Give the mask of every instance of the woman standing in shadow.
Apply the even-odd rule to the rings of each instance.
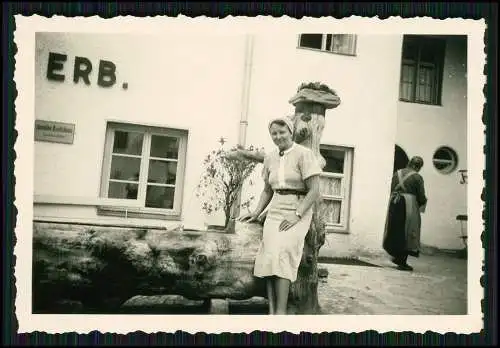
[[[391,187],[391,193],[383,240],[383,248],[388,254],[392,256],[392,262],[396,264],[400,270],[411,271],[414,269],[407,263],[408,256],[419,257],[420,245],[421,223],[421,212],[425,211],[427,200],[424,185],[424,179],[419,173],[424,163],[422,158],[418,156],[413,156],[406,167],[395,172],[392,178]]]
[[[296,281],[298,269],[302,256],[305,238],[311,224],[313,203],[319,198],[319,175],[322,171],[311,149],[294,142],[292,138],[294,127],[290,119],[285,117],[272,120],[269,124],[269,130],[271,137],[277,148],[273,151],[265,155],[263,166],[263,177],[265,185],[258,204],[254,212],[242,216],[239,220],[245,222],[256,222],[263,211],[269,205],[263,228],[263,239],[256,257],[254,268],[254,276],[266,279],[266,286],[269,305],[269,314],[286,314],[289,292],[291,283]]]

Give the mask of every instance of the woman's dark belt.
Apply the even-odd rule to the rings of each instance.
[[[275,189],[274,192],[281,195],[296,195],[303,196],[307,195],[307,192],[303,191],[296,190],[290,189]]]

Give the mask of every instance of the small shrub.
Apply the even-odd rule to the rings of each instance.
[[[203,164],[205,169],[196,191],[196,196],[201,199],[201,208],[206,214],[211,214],[222,209],[224,213],[225,217],[224,227],[227,227],[231,216],[231,210],[237,199],[239,193],[244,183],[253,172],[257,164],[256,162],[246,159],[230,157],[226,156],[231,152],[236,150],[236,146],[226,151],[222,146],[217,150],[212,150],[205,158]],[[255,196],[251,196],[241,202],[239,207],[248,208]],[[255,147],[251,146],[246,149],[252,151]],[[250,179],[248,184],[253,185]]]

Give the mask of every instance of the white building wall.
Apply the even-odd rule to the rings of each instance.
[[[95,199],[99,194],[104,146],[106,120],[119,120],[188,130],[189,134],[181,219],[186,228],[203,228],[207,221],[194,194],[202,170],[202,161],[208,152],[219,147],[218,138],[225,137],[229,146],[237,144],[244,82],[245,36],[233,36],[177,37],[53,33],[38,35],[35,66],[36,118],[76,124],[75,139],[72,145],[36,142],[34,179],[36,203],[35,218],[61,217],[84,221],[123,223],[125,219],[97,215],[95,207],[78,205],[82,201]],[[429,197],[428,209],[423,218],[423,243],[447,248],[460,247],[459,228],[454,216],[466,212],[465,186],[460,185],[457,172],[447,176],[439,173],[432,167],[432,154],[439,145],[449,145],[459,153],[459,169],[466,168],[466,85],[463,50],[458,43],[450,42],[447,48],[444,79],[443,107],[432,107],[398,102],[402,35],[375,36],[361,35],[357,38],[356,56],[345,56],[297,48],[298,35],[271,37],[258,35],[254,40],[246,145],[264,146],[268,151],[274,146],[267,132],[267,123],[273,117],[294,113],[288,101],[302,82],[322,81],[337,91],[342,102],[338,108],[327,111],[322,143],[353,148],[350,206],[347,234],[329,233],[321,252],[338,256],[358,255],[364,251],[380,253],[394,156],[394,143],[399,144],[409,155],[420,154],[427,163],[423,170]],[[59,83],[46,79],[48,52],[56,52],[69,55],[64,67],[66,82]],[[98,59],[110,60],[117,65],[117,85],[111,88],[103,88],[96,85]],[[75,55],[90,58],[94,68],[89,86],[71,81]],[[259,164],[252,178],[255,185],[245,188],[243,196],[255,195],[254,207],[262,188]],[[129,218],[128,223],[163,226],[180,222]],[[61,199],[74,204],[44,204],[48,201]],[[127,91],[120,88],[123,81],[128,83]]]
[[[342,256],[357,254],[366,248],[371,252],[381,250],[382,238],[389,193],[393,162],[396,126],[399,73],[402,39],[400,35],[373,36],[359,35],[357,41],[357,56],[346,56],[297,48],[298,36],[293,35],[278,37],[258,36],[255,41],[247,141],[247,145],[264,146],[268,151],[274,146],[267,131],[267,124],[271,118],[293,113],[293,106],[287,103],[302,82],[321,81],[337,91],[341,99],[341,105],[335,109],[327,111],[325,128],[322,139],[323,144],[347,146],[354,148],[350,210],[348,234],[328,233],[326,243],[320,252]],[[262,185],[259,166],[254,177],[256,185],[246,189],[245,194],[255,193],[257,203]]]
[[[37,34],[35,72],[36,100],[36,119],[66,122],[76,124],[74,143],[70,145],[42,142],[35,142],[34,192],[37,202],[64,200],[74,205],[35,204],[35,218],[46,217],[62,217],[76,220],[123,223],[125,219],[97,216],[95,207],[75,205],[79,202],[91,200],[99,195],[106,124],[107,120],[118,120],[189,130],[186,171],[183,193],[182,216],[186,227],[203,228],[204,218],[195,195],[195,189],[201,174],[203,158],[212,150],[219,147],[218,139],[223,136],[232,144],[237,142],[243,80],[244,36],[179,36],[174,33],[170,36],[83,34],[44,33]],[[61,83],[46,79],[48,56],[49,52],[67,54],[68,58],[63,71],[67,79]],[[97,70],[100,59],[112,61],[116,65],[117,83],[113,88],[102,88],[97,85]],[[72,83],[74,56],[87,57],[92,62],[91,85]],[[128,219],[132,223],[163,226],[172,222],[158,220]],[[123,81],[128,83],[128,90],[121,89]]]
[[[467,53],[467,41],[459,38],[447,39],[444,64],[442,102],[441,106],[424,105],[400,102],[398,106],[397,141],[410,158],[415,155],[423,156],[424,166],[421,173],[424,177],[428,199],[427,211],[422,216],[422,243],[431,246],[447,249],[461,249],[463,245],[460,237],[460,224],[456,219],[457,214],[467,214],[466,186],[461,184],[458,170],[467,168],[467,79],[466,75]],[[436,170],[432,162],[434,152],[441,146],[448,146],[455,150],[458,155],[458,168],[450,174],[443,174]]]

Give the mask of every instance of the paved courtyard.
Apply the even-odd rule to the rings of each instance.
[[[408,263],[414,267],[414,272],[408,272],[397,270],[390,260],[385,258],[366,260],[380,267],[376,267],[330,264],[321,264],[320,267],[328,269],[328,277],[320,280],[319,289],[320,304],[325,314],[386,314],[409,315],[413,314],[434,315],[438,314],[453,315],[467,314],[467,260],[444,256],[431,256],[423,255],[419,258],[409,258]]]
[[[347,265],[334,263],[320,263],[319,267],[328,269],[328,277],[319,279],[319,300],[323,314],[386,315],[456,315],[467,314],[467,260],[444,256],[431,256],[423,255],[419,258],[410,258],[409,262],[414,268],[413,272],[400,271],[385,257],[360,260],[376,266]],[[151,312],[166,314],[207,314],[208,310],[202,301],[190,301],[178,296],[167,296],[136,296],[127,302],[124,309],[133,313]],[[256,297],[246,301],[229,301],[229,314],[267,314],[267,304],[265,299]]]

